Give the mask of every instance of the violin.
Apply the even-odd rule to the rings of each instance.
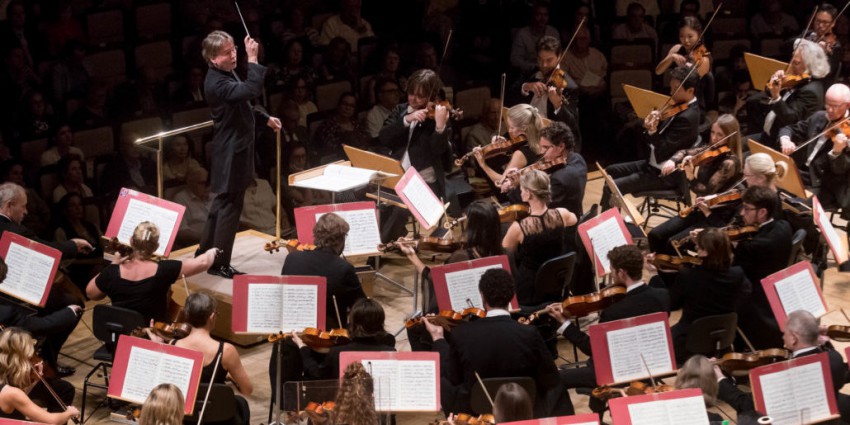
[[[707,207],[711,208],[717,205],[738,200],[742,198],[743,192],[734,188],[733,190],[718,194],[705,196],[703,199]],[[690,215],[698,207],[694,206],[690,206],[680,210],[679,215],[680,217],[684,218]]]
[[[192,327],[187,323],[175,322],[171,323],[159,322],[155,322],[153,326],[149,327],[140,327],[132,331],[132,336],[147,339],[149,339],[146,331],[148,331],[167,341],[185,338],[191,331]]]
[[[675,116],[679,113],[682,112],[688,108],[688,102],[680,102],[682,103],[675,104],[665,107],[660,110],[655,109],[646,116],[644,120],[644,127],[654,132],[660,122],[665,121]]]
[[[436,101],[428,102],[426,109],[427,109],[427,119],[435,119],[436,106],[441,106],[445,107],[448,112],[451,119],[463,119],[463,112],[461,108],[454,109],[449,101],[445,100],[438,100]]]
[[[103,235],[102,240],[105,241],[103,252],[110,254],[117,255],[120,257],[129,257],[133,252],[133,248],[119,241],[117,237],[107,238]]]
[[[509,223],[521,220],[529,216],[529,207],[524,204],[515,204],[499,208],[498,212],[500,223]]]
[[[326,401],[322,403],[312,402],[308,402],[304,410],[305,412],[309,412],[321,415],[327,412],[331,412],[336,411],[335,402],[331,401]]]
[[[495,425],[496,423],[494,416],[491,414],[482,414],[477,417],[464,413],[459,413],[455,416],[454,423],[457,425]]]
[[[780,89],[792,89],[803,83],[807,83],[811,80],[811,76],[807,73],[804,73],[800,75],[792,74],[788,74],[784,75],[781,79],[779,78],[772,77],[768,83],[768,85],[775,87],[778,85]]]
[[[506,139],[500,136],[493,142],[484,146],[479,150],[483,156],[484,159],[489,159],[502,154],[510,154],[514,151],[527,143],[527,139],[525,135],[520,134],[520,135]],[[454,161],[456,166],[461,166],[470,158],[476,154],[474,150],[469,152]]]
[[[419,315],[406,320],[405,324],[405,328],[410,328],[421,325],[423,320],[427,320],[433,324],[448,330],[462,322],[464,317],[462,313],[450,310],[441,310],[438,315],[423,316]]]
[[[289,254],[296,251],[307,251],[314,250],[318,247],[312,244],[305,244],[301,243],[296,239],[291,239],[289,240],[278,240],[267,242],[264,246],[264,250],[270,253],[278,252],[280,249],[282,247],[286,249]]]
[[[537,161],[518,170],[514,171],[515,175],[520,176],[530,171],[535,170],[543,171],[548,173],[553,168],[564,165],[567,159],[562,156],[551,160],[547,160],[542,158]],[[506,176],[502,180],[497,183],[497,186],[501,186],[505,181],[509,180],[512,176]]]
[[[573,317],[582,317],[594,312],[600,311],[625,297],[627,290],[622,286],[610,286],[599,291],[584,295],[573,296],[569,297],[562,301],[561,306],[564,312]]]
[[[850,326],[836,325],[830,325],[827,329],[827,336],[831,339],[838,342],[850,342]]]
[[[458,249],[462,248],[465,244],[462,242],[456,242],[450,239],[429,236],[418,239],[404,239],[397,241],[392,241],[388,243],[378,245],[377,249],[382,252],[387,252],[396,250],[400,250],[401,245],[414,248],[415,250],[419,250],[442,253],[452,253]]]
[[[709,148],[704,150],[697,154],[692,156],[689,162],[693,167],[699,166],[713,158],[715,158],[732,151],[727,145],[723,145],[715,148]],[[684,161],[676,166],[679,170],[684,169],[685,163]]]
[[[710,53],[703,43],[699,43],[695,48],[691,49],[688,55],[694,65],[695,66],[705,58],[711,55]]]
[[[752,225],[748,226],[728,226],[722,229],[726,231],[726,232],[731,241],[738,241],[750,236],[751,235],[758,232],[758,226]]]
[[[592,396],[603,401],[622,396],[635,396],[673,391],[677,388],[667,384],[649,385],[642,381],[632,381],[628,387],[622,388],[603,386],[597,387],[592,390]]]
[[[305,345],[316,351],[326,350],[337,345],[344,345],[351,342],[347,329],[332,329],[328,331],[321,330],[316,328],[309,327],[298,333]],[[270,335],[267,340],[270,344],[286,338],[290,335],[279,331],[279,333]]]
[[[834,141],[834,139],[839,133],[843,134],[848,137],[850,137],[850,120],[843,120],[840,124],[835,126],[826,133],[827,137]]]
[[[655,254],[652,264],[658,269],[679,270],[681,266],[686,264],[695,266],[702,264],[702,259],[698,257],[686,256],[680,257],[672,256],[665,254]]]
[[[822,47],[827,55],[831,55],[834,47],[837,41],[836,35],[830,30],[830,31],[821,36],[817,43]]]
[[[786,349],[766,349],[757,351],[750,353],[738,353],[734,352],[725,354],[721,359],[716,362],[721,369],[728,373],[732,373],[736,371],[747,371],[753,368],[781,361],[788,360],[789,354]]]

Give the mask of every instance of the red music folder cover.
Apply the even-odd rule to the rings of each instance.
[[[813,218],[814,222],[819,229],[826,240],[829,247],[837,263],[841,264],[848,261],[848,248],[832,224],[829,216],[825,211],[817,196],[813,196],[812,200],[813,204]]]
[[[8,270],[6,278],[0,285],[0,291],[30,304],[43,307],[47,300],[61,260],[61,252],[53,248],[6,230],[0,238],[0,255],[7,264]]]
[[[504,422],[499,425],[599,425],[599,415],[592,413],[578,415],[544,418],[530,420],[509,422]]]
[[[310,327],[324,330],[326,325],[326,301],[327,285],[325,277],[313,276],[278,276],[236,275],[233,282],[232,309],[232,329],[234,333],[263,334],[298,331]]]
[[[710,425],[703,396],[700,389],[692,388],[666,392],[610,399],[609,404],[613,423],[620,425],[644,424],[665,425]]]
[[[808,261],[801,261],[787,268],[766,277],[761,281],[764,290],[780,329],[784,331],[785,322],[789,313],[800,309],[808,311],[818,318],[827,313],[828,309],[813,269]]]
[[[444,212],[443,202],[438,199],[431,189],[414,167],[410,167],[396,185],[394,189],[396,193],[401,199],[424,229],[429,229],[436,225],[439,221]]]
[[[592,253],[595,257],[596,271],[596,276],[602,276],[610,272],[610,268],[607,253],[612,249],[619,246],[633,243],[631,236],[618,209],[614,208],[610,208],[598,216],[578,225],[578,231],[585,249],[588,254]]]
[[[381,243],[375,203],[371,201],[358,202],[339,204],[330,204],[295,208],[294,213],[298,238],[301,243],[313,244],[313,228],[321,215],[331,212],[336,213],[348,223],[350,228],[343,254],[348,255],[360,255],[378,253],[377,246]]]
[[[109,238],[116,237],[121,243],[129,245],[133,232],[138,224],[145,221],[151,222],[157,226],[160,232],[159,248],[154,253],[158,255],[167,257],[170,253],[185,210],[185,206],[131,189],[121,188],[105,234]]]
[[[484,308],[478,288],[478,282],[485,271],[492,268],[501,268],[510,272],[509,260],[506,255],[500,255],[431,267],[431,276],[439,310],[447,310],[460,311],[470,306],[467,299],[471,302],[473,307]],[[518,302],[515,295],[510,303],[510,309],[515,310],[519,308]]]
[[[802,415],[805,423],[814,423],[838,417],[838,413],[828,356],[826,352],[797,358],[755,368],[750,371],[750,380],[756,410],[760,411],[774,418],[774,423],[797,423]]]
[[[180,389],[185,399],[184,413],[188,415],[193,413],[204,362],[203,353],[185,348],[155,342],[125,335],[121,335],[118,342],[108,387],[108,396],[114,398],[142,405],[154,386],[164,383],[172,383]]]
[[[606,385],[629,382],[649,378],[650,376],[656,377],[670,374],[676,372],[676,365],[667,313],[660,312],[647,315],[592,325],[588,329],[593,355],[596,380],[599,385]]]
[[[0,425],[27,425],[25,424],[33,425],[48,425],[43,423],[27,421],[10,419],[2,418],[0,418]]]
[[[356,361],[361,362],[366,370],[372,375],[374,382],[375,405],[377,411],[423,411],[434,412],[440,410],[440,360],[438,352],[365,352],[349,351],[340,353],[339,362],[340,367],[339,376],[343,376],[348,365]]]

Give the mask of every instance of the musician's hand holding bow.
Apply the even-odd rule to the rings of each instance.
[[[518,185],[519,178],[520,174],[517,168],[512,167],[505,170],[503,179],[500,184],[500,188],[502,193],[506,193],[508,192]]]
[[[656,275],[658,272],[658,270],[654,263],[655,257],[655,253],[649,252],[644,255],[644,269],[651,275]]]
[[[657,109],[650,112],[644,119],[644,127],[647,131],[651,136],[657,132],[657,127],[660,121],[661,116],[661,112]]]
[[[791,141],[790,137],[786,136],[782,136],[780,139],[781,152],[786,155],[792,154],[796,148],[796,145]]]
[[[785,76],[784,70],[777,70],[773,75],[769,81],[767,87],[770,94],[771,101],[775,102],[781,99],[781,88],[782,82]]]
[[[75,244],[78,253],[86,254],[92,251],[93,249],[92,245],[84,239],[78,238],[74,238],[70,240]]]
[[[686,177],[689,181],[694,179],[695,176],[694,173],[695,168],[692,162],[693,157],[690,155],[686,155],[682,161],[682,168],[686,175]]]
[[[562,324],[566,322],[570,317],[569,313],[565,311],[560,303],[552,303],[546,307],[546,311],[550,317],[554,319],[557,323]]]
[[[549,86],[547,91],[547,95],[549,100],[552,104],[555,110],[557,110],[561,107],[563,102],[561,94],[559,91],[559,89],[553,86]]]
[[[700,209],[701,212],[707,217],[711,214],[711,210],[709,206],[707,204],[704,197],[697,197],[695,200],[695,206]]]
[[[522,84],[521,88],[522,92],[527,93],[533,93],[535,97],[546,96],[548,92],[548,86],[542,82],[539,81],[535,82],[527,82]]]
[[[423,318],[422,322],[428,332],[431,336],[433,341],[437,342],[436,341],[444,338],[444,331],[443,327],[434,324],[429,320]]]
[[[291,331],[291,337],[293,342],[299,349],[305,347],[306,345],[297,333],[293,331],[292,333]]]
[[[668,58],[672,59],[672,61],[676,63],[678,67],[681,67],[686,65],[688,61],[686,57],[680,54],[676,53],[672,53],[673,48],[672,50],[671,48],[671,53],[668,54]],[[678,50],[675,46],[674,49]],[[680,46],[682,45],[677,45]]]
[[[676,171],[676,164],[671,160],[667,160],[661,164],[661,176],[665,176],[669,175],[675,171]]]
[[[833,144],[831,153],[835,156],[840,155],[846,148],[848,144],[848,138],[844,133],[840,132],[832,138]]]

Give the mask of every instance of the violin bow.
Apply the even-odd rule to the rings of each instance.
[[[723,5],[723,2],[720,2],[714,11],[711,17],[704,27],[698,38],[698,42],[694,45],[695,49],[699,44],[703,42],[704,35],[705,35],[708,29],[718,13],[721,9]]]
[[[831,23],[828,31],[818,38],[816,42],[820,42],[825,36],[831,32],[834,27],[837,20],[847,9],[850,5],[850,1],[848,1],[844,6],[835,16]]]
[[[656,383],[652,373],[642,353],[638,353],[644,366],[649,376],[649,378],[653,388],[656,389]]]
[[[338,321],[339,327],[342,328],[341,316],[340,313],[337,300],[335,295],[333,295],[332,298],[335,310],[336,317]]]
[[[67,411],[68,407],[55,391],[47,382],[44,378],[41,372],[34,368],[33,370],[40,381],[48,391],[57,403],[63,410]],[[71,419],[74,423],[79,425],[81,423],[81,419],[78,417]]]
[[[500,100],[499,117],[497,130],[496,135],[501,136],[501,132],[504,109],[505,88],[506,78],[506,73],[502,73],[500,80]]]
[[[681,90],[684,85],[685,80],[688,80],[692,74],[696,71],[697,67],[695,63],[695,65],[691,66],[689,71],[679,85],[667,99],[660,110],[661,115],[670,105],[670,103],[674,96]],[[672,123],[672,119],[669,119],[667,123],[659,130],[658,129],[658,134],[661,134]]]
[[[489,402],[492,408],[494,405],[494,401],[486,387],[483,382],[483,381],[477,371],[473,372],[475,373],[476,378],[481,386],[483,391]]]
[[[807,25],[804,29],[800,37],[799,38],[800,40],[804,39],[810,28],[819,10],[818,4],[816,5],[813,13]],[[794,56],[799,48],[799,43],[795,43],[796,45],[792,53],[792,61]],[[789,71],[791,63],[790,59],[789,62],[784,71],[786,73]]]
[[[576,28],[570,40],[567,45],[562,52],[558,59],[555,69],[559,69],[562,61],[575,39],[579,31],[582,27],[586,20],[586,17],[583,17]],[[551,82],[554,74],[554,70],[550,73],[549,77],[546,82],[546,86]]]
[[[220,362],[223,353],[217,353],[215,363],[211,377],[203,403],[201,410],[198,416],[198,420],[197,425],[203,425],[203,419],[213,384]]]
[[[734,135],[738,133],[738,131],[734,131],[717,142],[706,147],[700,150],[695,154],[693,155],[698,155],[708,151],[716,147],[719,147],[721,144]]]
[[[841,126],[846,122],[850,121],[850,115],[841,119],[832,124],[822,131],[810,139],[796,147],[791,154],[795,153],[804,147],[823,136],[829,132]]]
[[[745,334],[739,326],[735,326],[738,333],[742,338],[752,353],[758,352],[757,351],[752,344]]]

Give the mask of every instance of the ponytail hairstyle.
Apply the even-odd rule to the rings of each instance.
[[[507,114],[507,119],[517,127],[521,129],[525,135],[530,148],[535,152],[539,151],[539,135],[540,131],[545,125],[544,120],[537,108],[529,104],[518,104],[508,109]]]
[[[150,260],[159,246],[160,231],[156,225],[145,220],[137,225],[130,240],[130,244],[133,250],[133,255],[135,259],[146,260]]]

